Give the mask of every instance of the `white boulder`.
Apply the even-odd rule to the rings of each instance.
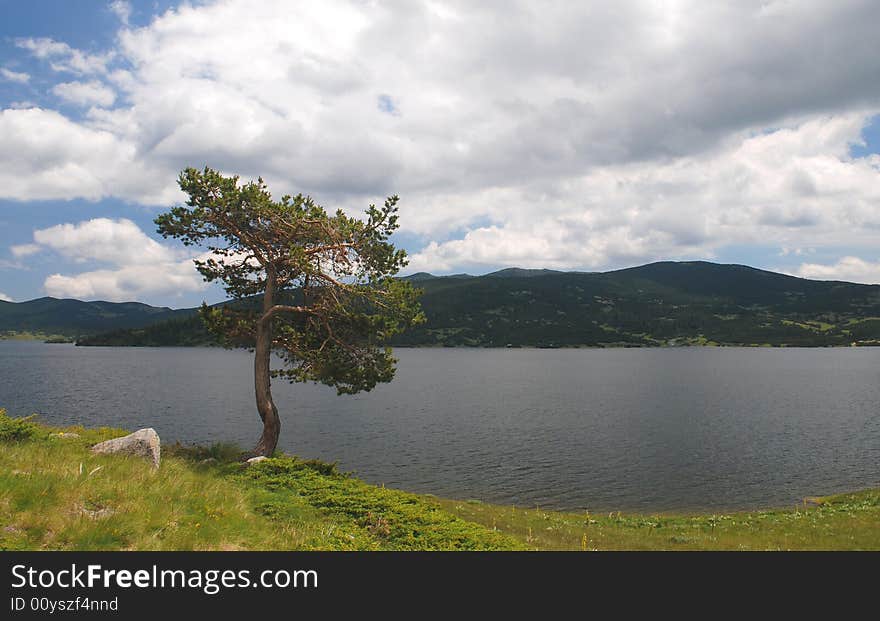
[[[118,453],[139,456],[149,459],[155,468],[159,468],[160,460],[160,439],[154,428],[146,428],[125,436],[105,441],[92,446],[91,451],[98,454],[111,454]]]

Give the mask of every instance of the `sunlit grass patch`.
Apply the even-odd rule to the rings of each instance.
[[[308,538],[308,529],[295,530],[277,526],[254,510],[251,490],[235,483],[219,469],[194,468],[190,462],[174,457],[165,457],[158,472],[142,459],[112,455],[94,455],[87,449],[92,443],[123,433],[104,430],[67,429],[67,433],[79,433],[80,437],[58,437],[54,429],[42,428],[36,439],[20,442],[4,442],[0,458],[0,513],[4,527],[0,534],[0,549],[140,549],[144,550],[183,549],[296,549]]]
[[[525,542],[533,549],[568,550],[824,550],[850,549],[880,550],[880,490],[867,490],[862,492],[810,499],[797,508],[724,514],[682,515],[628,515],[615,512],[602,514],[557,512],[450,500],[440,501],[443,508],[465,519],[498,529]]]
[[[310,505],[331,516],[350,521],[380,549],[430,550],[434,549],[467,550],[516,549],[522,546],[512,538],[457,517],[441,508],[439,503],[432,499],[396,490],[377,487],[341,473],[318,462],[304,462],[293,458],[285,457],[264,461],[246,470],[243,476],[276,493],[298,495]]]

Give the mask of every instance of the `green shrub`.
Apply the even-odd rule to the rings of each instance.
[[[346,477],[347,475],[339,470],[337,462],[325,462],[318,459],[304,459],[293,458],[300,465],[306,468],[313,470],[321,475],[333,477]]]
[[[34,438],[37,434],[39,430],[39,426],[31,421],[37,414],[21,418],[12,418],[6,415],[6,409],[0,408],[0,441],[5,442],[13,442],[29,440]]]
[[[220,463],[228,463],[241,461],[245,453],[237,444],[229,442],[221,442],[215,443],[207,447],[201,446],[183,446],[179,442],[169,446],[166,451],[171,455],[192,461],[199,462],[209,459],[214,459]]]

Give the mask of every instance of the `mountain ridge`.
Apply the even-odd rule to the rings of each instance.
[[[57,298],[49,296],[45,296],[22,302],[10,302],[0,301],[0,334],[25,332],[74,336],[115,329],[139,327],[167,319],[191,314],[193,309],[175,309],[153,306],[140,302],[83,301],[70,298]]]
[[[737,264],[720,264],[704,261],[663,261],[606,272],[567,272],[544,269],[508,268],[480,276],[463,275],[436,276],[422,272],[405,277],[423,291],[422,304],[429,322],[397,337],[391,344],[405,346],[513,346],[561,347],[584,346],[659,346],[696,344],[818,346],[880,343],[880,285],[811,280]],[[0,332],[25,331],[66,335],[85,345],[201,345],[214,343],[197,316],[196,309],[172,309],[135,302],[85,302],[44,297],[24,303],[0,303]]]

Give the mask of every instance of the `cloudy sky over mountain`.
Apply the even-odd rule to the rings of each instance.
[[[482,273],[507,266],[605,270],[663,259],[700,259],[741,263],[815,278],[880,283],[880,3],[875,1],[599,2],[310,2],[223,0],[201,2],[3,2],[0,47],[0,299],[24,300],[43,295],[187,306],[222,299],[220,291],[205,286],[190,264],[194,252],[157,236],[152,218],[181,199],[175,180],[182,167],[207,165],[248,178],[263,176],[276,194],[302,191],[325,206],[355,213],[395,192],[402,197],[399,242],[411,255],[410,271]]]

